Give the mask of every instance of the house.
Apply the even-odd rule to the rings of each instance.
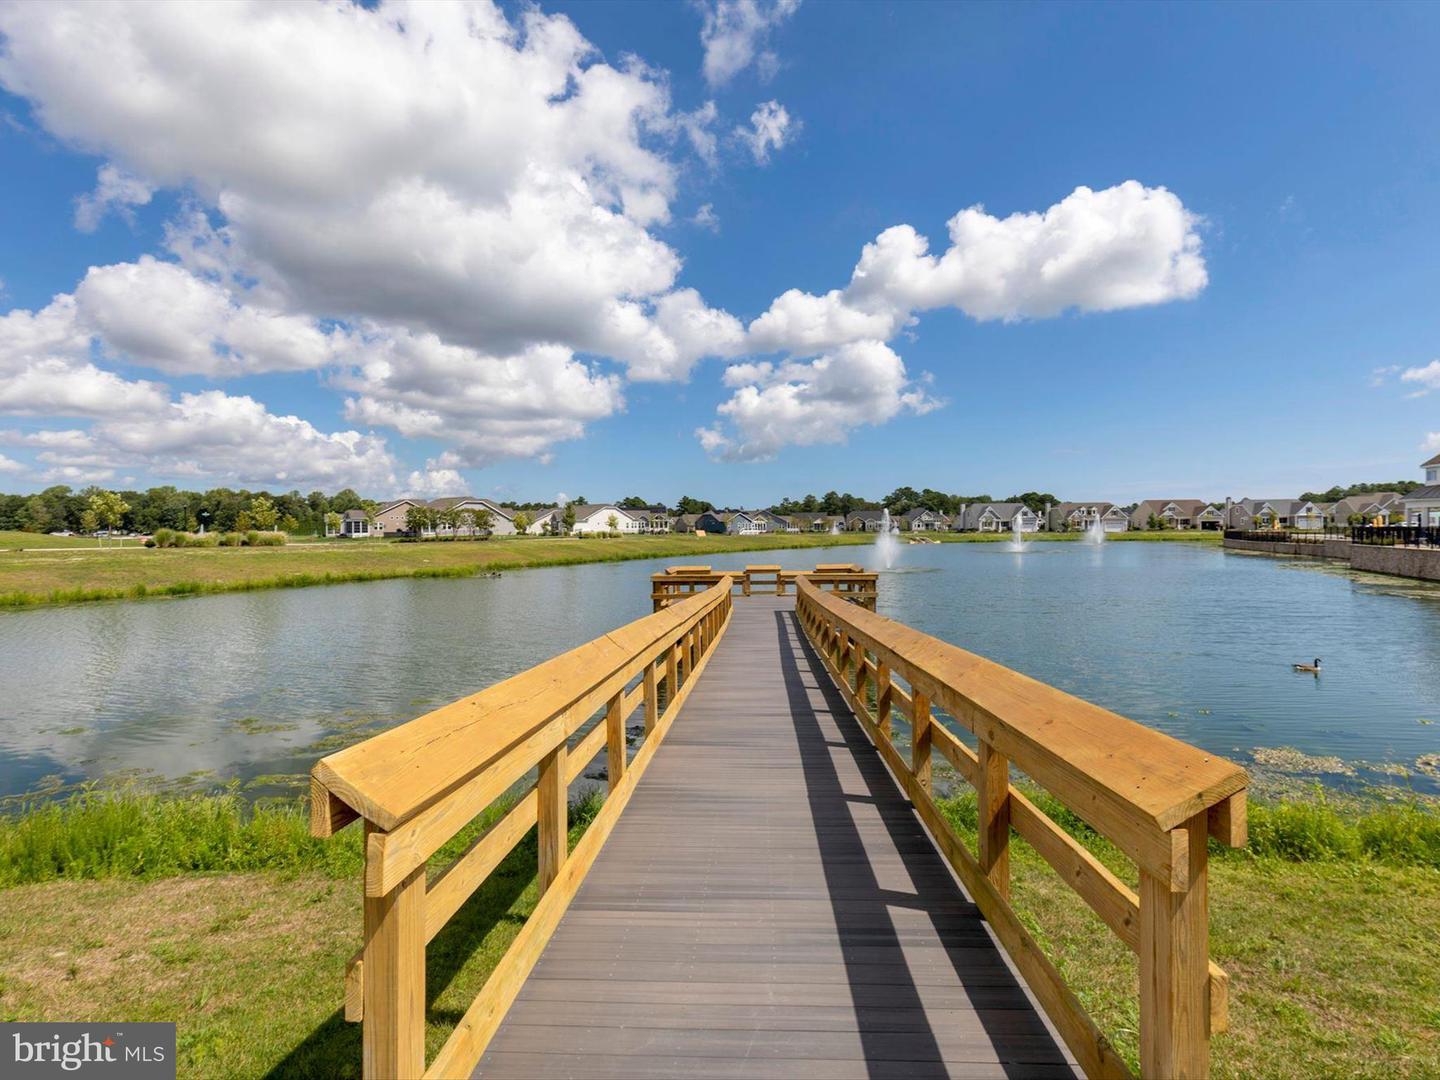
[[[726,520],[726,532],[739,535],[759,535],[783,530],[784,526],[776,516],[763,511],[748,511],[740,510],[729,514]]]
[[[631,534],[640,533],[640,522],[628,512],[613,504],[584,504],[572,506],[575,521],[572,530],[575,535],[585,535],[604,534],[614,531]]]
[[[427,505],[422,499],[404,498],[390,503],[379,510],[374,517],[374,527],[384,534],[403,534],[408,531],[406,517],[412,507]]]
[[[628,514],[639,522],[639,531],[644,534],[652,534],[667,533],[671,531],[671,517],[666,507],[649,507],[641,510],[626,510]]]
[[[527,535],[549,535],[557,529],[563,517],[564,507],[555,506],[542,510],[530,512],[530,522],[525,531]]]
[[[716,511],[710,510],[695,516],[690,531],[704,532],[708,534],[725,534],[727,530],[727,519],[730,515],[723,515]]]
[[[696,529],[696,524],[697,520],[701,515],[692,513],[675,515],[672,519],[672,531],[679,533],[693,533]]]
[[[852,512],[845,517],[843,528],[847,531],[857,532],[861,531],[872,532],[880,532],[885,512],[881,510],[862,510]]]
[[[1089,530],[1097,520],[1102,522],[1103,530],[1108,533],[1127,531],[1130,527],[1130,517],[1123,508],[1108,502],[1093,501],[1089,502],[1062,502],[1050,508],[1047,527],[1052,531],[1084,532]]]
[[[383,536],[383,528],[375,524],[372,518],[366,511],[359,509],[350,509],[342,513],[338,531],[327,521],[326,528],[326,536],[338,536],[344,538],[368,538],[372,536]]]
[[[490,514],[491,522],[488,532],[497,535],[510,535],[515,533],[512,512],[492,500],[468,496],[442,497],[428,501],[415,498],[403,498],[388,504],[375,514],[370,535],[383,534],[410,534],[408,515],[413,508],[423,507],[438,513],[451,510],[473,512],[484,510]],[[463,519],[454,526],[446,522],[437,522],[434,528],[425,530],[423,536],[471,535],[475,528]]]
[[[1306,529],[1321,529],[1326,523],[1326,516],[1319,504],[1307,500],[1289,499],[1242,499],[1227,508],[1226,527],[1241,529],[1277,529],[1281,528]]]
[[[1148,523],[1152,514],[1165,529],[1189,529],[1198,527],[1197,519],[1209,505],[1205,500],[1191,499],[1162,500],[1142,500],[1130,514],[1130,528],[1142,530],[1150,527]]]
[[[452,511],[465,515],[484,511],[490,514],[489,533],[493,535],[515,535],[513,511],[501,506],[493,500],[471,496],[437,498],[427,505],[438,513]],[[463,515],[457,524],[453,525],[445,522],[438,522],[433,532],[426,535],[450,536],[455,535],[471,535],[477,530]]]
[[[830,533],[833,527],[836,531],[844,530],[844,516],[819,513],[804,512],[789,515],[792,526],[799,532]]]
[[[1224,528],[1224,510],[1211,504],[1207,504],[1194,518],[1195,527],[1204,530],[1220,530]]]
[[[1355,524],[1387,524],[1394,518],[1403,516],[1407,518],[1406,499],[1397,492],[1378,492],[1343,498],[1334,504],[1328,515],[1329,523],[1340,526]]]
[[[1413,490],[1404,500],[1405,520],[1411,524],[1435,527],[1440,527],[1440,454],[1421,464],[1425,474],[1426,486]]]
[[[948,516],[926,508],[916,507],[899,516],[900,529],[910,531],[948,531],[950,524],[950,520]]]
[[[1038,532],[1040,525],[1040,516],[1021,502],[1004,503],[976,503],[966,505],[963,517],[964,531],[995,532],[1013,532],[1017,519],[1022,533]]]

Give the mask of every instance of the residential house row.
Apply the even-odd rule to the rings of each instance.
[[[1097,525],[1107,533],[1149,529],[1153,525],[1175,530],[1266,529],[1272,528],[1317,529],[1355,524],[1407,523],[1440,527],[1440,454],[1423,463],[1424,485],[1406,496],[1392,491],[1349,497],[1332,503],[1295,499],[1228,499],[1223,505],[1199,499],[1150,499],[1128,507],[1104,501],[1059,502],[1038,513],[1021,502],[964,503],[953,516],[919,507],[891,517],[891,527],[900,531],[1008,533],[1018,524],[1021,531],[1088,531]],[[800,513],[783,515],[761,510],[712,510],[697,514],[673,514],[663,507],[629,510],[612,503],[569,506],[574,518],[570,531],[577,535],[693,533],[744,535],[776,533],[880,532],[885,518],[884,510],[858,510],[848,514]],[[489,512],[491,535],[516,535],[516,511],[487,498],[456,496],[429,500],[406,498],[394,501],[373,514],[360,510],[346,511],[333,535],[357,538],[407,534],[410,511],[418,506],[437,511]],[[543,535],[560,531],[568,508],[559,506],[527,512],[526,534]],[[439,523],[423,531],[426,536],[464,535],[475,528],[462,513],[459,524]]]

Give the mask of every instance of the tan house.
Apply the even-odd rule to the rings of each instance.
[[[1200,517],[1210,506],[1204,499],[1179,499],[1175,500],[1142,500],[1130,514],[1130,529],[1145,530],[1152,514],[1165,528],[1181,530],[1201,527]]]

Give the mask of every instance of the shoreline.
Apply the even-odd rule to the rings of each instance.
[[[876,539],[873,533],[693,537],[688,535],[606,538],[501,538],[482,541],[437,541],[407,543],[390,540],[326,544],[299,542],[275,548],[197,549],[100,549],[53,546],[0,552],[0,611],[115,601],[158,599],[418,578],[464,578],[499,571],[713,554],[871,546]],[[1135,532],[1110,536],[1106,542],[1151,542],[1218,543],[1217,534]],[[964,533],[926,536],[939,543],[1008,543],[1008,535]],[[1081,542],[1080,534],[1043,533],[1027,535],[1027,542]],[[27,575],[41,580],[41,587],[6,587]],[[346,564],[378,562],[387,564],[346,568]],[[303,568],[305,562],[324,564],[324,568]],[[898,534],[903,545],[910,534]],[[286,569],[266,573],[278,564]]]

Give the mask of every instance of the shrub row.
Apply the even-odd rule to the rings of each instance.
[[[151,539],[146,541],[146,547],[163,548],[266,546],[280,546],[286,544],[287,536],[283,531],[265,532],[253,530],[244,533],[234,532],[197,534],[164,528],[155,531]]]

